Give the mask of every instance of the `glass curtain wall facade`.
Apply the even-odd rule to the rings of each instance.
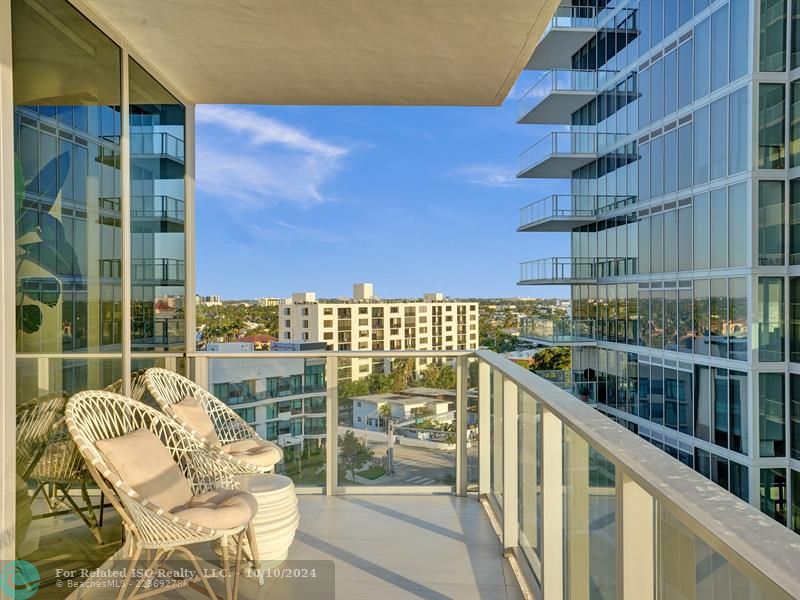
[[[596,96],[560,121],[581,134],[597,134],[597,152],[579,165],[558,166],[555,153],[520,171],[520,178],[560,178],[576,203],[596,205],[594,222],[577,227],[568,223],[559,230],[569,233],[573,263],[596,265],[597,280],[571,285],[572,319],[593,321],[592,340],[572,345],[572,379],[592,382],[599,411],[800,533],[800,460],[800,322],[800,227],[800,99],[800,2],[789,0],[627,0],[587,2],[598,22],[594,36],[580,47],[563,35],[563,51],[572,55],[572,69],[597,70]]]
[[[142,367],[168,365],[180,370],[181,358],[165,351],[186,351],[186,297],[186,257],[186,107],[110,37],[65,0],[38,2],[11,0],[13,90],[14,208],[15,235],[17,472],[16,477],[16,557],[33,561],[41,573],[43,588],[55,585],[57,570],[96,567],[121,546],[121,528],[118,517],[99,492],[70,442],[62,421],[67,396],[84,389],[127,389],[124,374]]]

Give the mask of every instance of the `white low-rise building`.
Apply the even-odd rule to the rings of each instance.
[[[434,419],[448,415],[449,401],[445,399],[389,393],[358,396],[352,398],[352,423],[354,428],[359,429],[365,428],[369,431],[382,431],[385,427],[386,418],[401,423],[421,417],[429,417]],[[389,415],[382,414],[382,406],[389,406]]]

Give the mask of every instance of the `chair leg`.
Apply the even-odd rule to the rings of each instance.
[[[248,525],[246,532],[246,535],[253,565],[256,570],[259,585],[264,586],[264,575],[260,558],[254,527],[251,521]]]
[[[187,547],[182,546],[177,548],[174,550],[184,553],[189,559],[193,565],[197,574],[205,588],[206,592],[212,600],[219,600],[219,598],[212,588],[204,572],[195,556]]]
[[[128,600],[134,600],[138,591],[144,583],[152,580],[155,574],[155,570],[165,553],[166,552],[162,549],[157,550],[153,559],[148,565],[143,574],[139,579],[131,594],[128,598]]]
[[[135,548],[126,571],[126,573],[121,586],[114,600],[122,600],[125,592],[130,582],[135,566],[138,561],[142,551],[141,547],[134,544]]]
[[[223,566],[226,594],[226,600],[232,600],[232,591],[230,573],[230,561],[228,543],[228,536],[226,535],[221,538],[221,547],[223,562]]]
[[[246,533],[246,529],[243,529],[237,537],[237,542],[234,579],[233,588],[232,600],[236,600],[238,597],[238,592],[240,576],[240,570],[243,546],[243,541]]]

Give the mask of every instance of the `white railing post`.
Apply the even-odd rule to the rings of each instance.
[[[542,410],[542,492],[543,496],[542,565],[543,576],[542,580],[543,598],[563,598],[563,579],[564,575],[563,554],[563,454],[562,423],[559,418],[543,405]]]
[[[622,598],[655,598],[655,508],[653,498],[624,472],[618,479],[618,495],[621,505],[621,519],[620,530],[621,548]]]
[[[478,433],[479,443],[479,495],[486,495],[490,493],[491,485],[491,448],[490,425],[491,413],[490,406],[491,396],[491,367],[486,363],[480,360],[478,369],[479,377]]]
[[[329,356],[326,360],[326,371],[325,375],[326,381],[326,496],[336,495],[338,490],[338,358]]]
[[[519,518],[518,513],[518,398],[518,388],[515,382],[506,376],[503,380],[503,520],[503,544],[504,552],[508,553],[518,545]]]
[[[455,417],[456,431],[456,496],[466,496],[467,492],[467,400],[468,378],[468,357],[458,357],[456,361],[456,413]]]

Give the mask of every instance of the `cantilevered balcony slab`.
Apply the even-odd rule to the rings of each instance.
[[[572,172],[596,159],[599,148],[608,148],[624,136],[623,134],[567,131],[557,131],[547,135],[525,151],[519,157],[519,165],[518,178],[548,178],[565,179],[570,178]]]
[[[567,69],[571,67],[571,57],[596,34],[596,9],[592,7],[566,6],[559,6],[547,26],[535,50],[525,68],[531,70],[558,69]]]
[[[597,92],[599,72],[595,70],[551,70],[544,74],[525,94],[518,103],[518,124],[570,124],[572,112],[579,109],[594,98]]]
[[[598,216],[621,207],[635,203],[636,196],[580,195],[551,195],[520,209],[520,219],[517,232],[568,232],[576,228],[597,222]]]

